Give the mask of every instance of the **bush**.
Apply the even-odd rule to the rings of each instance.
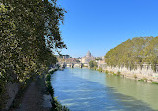
[[[50,94],[52,98],[52,103],[51,101],[52,107],[52,111],[68,111],[70,110],[66,107],[61,105],[54,96],[54,90],[51,84],[51,74],[53,74],[55,71],[51,71],[48,75],[47,73],[45,79],[47,81],[45,81],[47,89],[47,90]],[[53,72],[53,73],[52,73],[52,72]]]
[[[98,71],[100,72],[104,72],[103,71],[101,67],[99,67]]]
[[[147,82],[147,78],[144,78],[137,81]]]
[[[141,80],[137,80],[143,82],[145,81],[143,79],[139,79]]]
[[[49,75],[48,73],[45,78],[46,78],[46,81],[50,81],[51,77],[50,73]]]
[[[119,76],[121,75],[120,71],[118,71],[116,75]]]
[[[134,78],[137,79],[137,77],[138,76],[134,75]]]
[[[107,74],[109,74],[109,71],[107,70],[104,72]]]
[[[61,103],[56,100],[58,99],[54,97],[52,105],[53,104],[54,104],[55,110],[58,111],[71,111],[66,107],[61,105]]]
[[[89,66],[91,69],[96,68],[98,67],[97,63],[94,61],[90,61],[89,64]]]
[[[154,84],[158,84],[158,82],[151,82]]]
[[[147,82],[147,78],[143,77],[145,78],[143,78],[144,82]]]

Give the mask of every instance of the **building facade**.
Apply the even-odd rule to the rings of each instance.
[[[88,63],[92,60],[95,60],[95,57],[92,56],[89,50],[86,56],[81,58],[81,63],[86,64],[90,64]]]

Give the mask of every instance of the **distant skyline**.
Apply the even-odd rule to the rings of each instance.
[[[111,49],[123,42],[134,37],[155,36],[153,37],[158,36],[158,10],[157,6],[158,4],[158,0],[96,0],[98,1],[92,0],[58,0],[58,4],[66,10],[67,12],[65,15],[64,25],[61,25],[61,31],[62,37],[68,48],[67,50],[63,49],[61,54],[68,54],[73,57],[84,57],[89,50],[92,54],[92,55],[96,57],[103,56]]]

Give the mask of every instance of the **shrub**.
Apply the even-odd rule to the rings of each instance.
[[[116,74],[118,76],[122,75],[121,74],[119,70]]]
[[[52,103],[51,101],[52,107],[52,111],[68,111],[70,110],[66,107],[61,105],[54,96],[54,90],[51,84],[51,74],[53,74],[55,71],[51,71],[48,75],[47,73],[45,78],[46,78],[45,84],[46,83],[47,90],[50,94],[52,98]],[[53,72],[53,73],[52,73],[52,72]]]
[[[138,76],[134,75],[134,78],[137,79],[137,77]]]
[[[50,73],[49,75],[48,73],[45,78],[46,78],[46,81],[50,81],[51,77]]]
[[[158,82],[151,82],[154,84],[158,84]]]
[[[104,72],[107,74],[109,74],[109,71],[107,70]]]
[[[98,67],[97,63],[94,61],[90,61],[89,63],[89,67],[92,69]]]
[[[101,72],[103,71],[101,67],[99,67],[98,71]]]
[[[58,102],[56,97],[54,97],[53,102],[55,102],[51,104],[54,104],[55,110],[58,111],[70,111],[67,107],[63,106],[62,106],[60,102]]]
[[[145,78],[143,78],[144,82],[147,82],[147,78],[143,77]]]

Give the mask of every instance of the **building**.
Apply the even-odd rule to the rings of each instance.
[[[57,58],[67,59],[71,57],[68,55],[56,55]]]
[[[95,57],[92,56],[89,50],[86,56],[81,58],[81,63],[86,64],[90,64],[88,63],[92,60],[95,60]]]

